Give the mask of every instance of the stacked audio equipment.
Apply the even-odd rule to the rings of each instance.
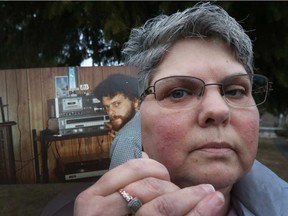
[[[88,133],[100,130],[106,130],[105,125],[106,122],[109,122],[109,118],[104,108],[99,100],[95,96],[91,95],[86,95],[84,94],[75,96],[50,99],[48,101],[48,118],[49,116],[48,125],[48,129],[57,132],[61,135],[67,135],[81,133]]]
[[[50,142],[68,139],[82,138],[86,137],[107,135],[109,131],[105,124],[110,121],[108,115],[99,99],[88,93],[89,88],[88,84],[80,84],[78,89],[77,71],[75,67],[68,67],[68,76],[62,76],[63,80],[68,80],[68,90],[65,82],[65,94],[56,94],[56,97],[47,101],[48,121],[48,130],[40,132],[42,147],[42,159],[43,179],[44,183],[49,181],[48,159],[48,150]],[[66,181],[86,179],[103,175],[109,168],[110,160],[109,155],[94,155],[91,151],[87,154],[83,155],[72,155],[68,157],[63,157],[59,155],[57,159],[57,175]],[[59,89],[57,80],[55,76],[55,90]]]

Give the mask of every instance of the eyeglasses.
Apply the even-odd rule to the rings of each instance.
[[[270,90],[272,90],[272,85],[265,76],[257,74],[240,74],[227,77],[220,83],[206,83],[199,78],[187,76],[169,76],[155,81],[153,86],[149,86],[140,96],[140,100],[143,101],[147,95],[154,94],[155,99],[160,106],[172,109],[181,109],[196,106],[200,101],[205,91],[205,87],[213,85],[219,86],[220,93],[228,105],[235,107],[247,107],[256,106],[264,103]]]

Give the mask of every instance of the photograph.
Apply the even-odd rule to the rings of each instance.
[[[56,76],[55,79],[55,88],[56,98],[63,97],[69,96],[68,95],[68,76]]]

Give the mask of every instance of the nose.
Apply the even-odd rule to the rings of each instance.
[[[211,87],[212,89],[212,85],[208,91],[208,88],[206,89],[204,94],[202,97],[202,99],[199,111],[198,120],[200,126],[202,127],[206,127],[212,125],[226,125],[230,120],[230,108],[221,94],[220,90],[215,85],[212,90]]]
[[[110,106],[108,107],[106,107],[106,111],[109,116],[112,117],[115,115],[115,110]]]

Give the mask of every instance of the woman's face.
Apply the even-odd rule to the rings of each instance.
[[[205,92],[198,104],[190,108],[174,109],[160,106],[155,99],[153,94],[147,96],[140,106],[141,112],[142,140],[144,149],[150,158],[154,159],[165,165],[169,170],[172,181],[181,187],[205,183],[213,184],[218,190],[224,188],[231,187],[239,178],[249,171],[256,156],[258,141],[258,134],[259,116],[257,107],[239,108],[229,106],[221,95],[217,85],[209,85],[205,87]],[[222,42],[215,40],[211,41],[199,39],[188,39],[177,42],[169,51],[161,63],[157,68],[157,72],[150,84],[153,85],[156,80],[166,77],[178,75],[183,76],[191,76],[199,78],[208,83],[220,83],[225,78],[237,74],[246,74],[244,67],[235,59],[230,49]]]

